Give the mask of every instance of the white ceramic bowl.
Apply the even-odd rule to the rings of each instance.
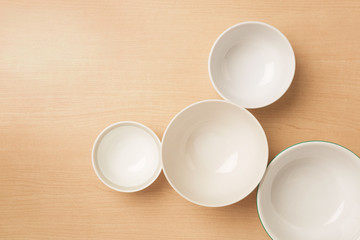
[[[163,139],[162,150],[163,167],[165,175],[172,187],[184,198],[196,204],[211,207],[225,206],[241,200],[254,190],[260,181],[265,171],[268,159],[268,146],[265,134],[261,126],[254,116],[245,109],[231,103],[221,100],[207,100],[190,105],[175,116],[165,131]]]
[[[209,73],[212,84],[218,93],[224,98],[240,106],[247,108],[257,108],[266,106],[278,100],[286,91],[292,82],[295,70],[295,58],[293,50],[287,38],[278,30],[272,26],[259,22],[244,22],[231,27],[221,34],[215,42],[211,50],[209,57]]]
[[[126,121],[128,122],[119,122],[111,125],[102,131],[97,138],[94,144],[92,154],[92,161],[94,169],[97,175],[102,182],[109,187],[120,192],[133,192],[141,190],[147,187],[157,178],[161,171],[161,145],[159,139],[153,131],[140,123]]]
[[[297,144],[283,151],[270,163],[258,190],[257,201],[259,217],[265,229],[271,238],[277,240],[351,240],[360,239],[360,159],[348,149],[333,143],[316,141]]]

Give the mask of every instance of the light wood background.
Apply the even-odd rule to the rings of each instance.
[[[150,127],[161,137],[171,118],[184,107],[199,100],[219,98],[209,80],[207,69],[208,52],[217,36],[231,25],[248,20],[264,21],[278,28],[287,36],[295,51],[297,66],[295,79],[290,89],[279,101],[268,107],[251,111],[262,124],[268,137],[271,158],[288,146],[301,141],[317,139],[333,141],[343,145],[360,155],[360,2],[356,0],[347,1],[239,0],[215,0],[97,1],[0,0],[0,239],[230,239],[251,240],[268,239],[257,217],[255,192],[239,203],[223,208],[204,208],[188,202],[174,192],[162,174],[152,186],[140,193],[124,194],[107,189],[97,178],[91,166],[91,150],[94,139],[101,130],[112,123],[123,120],[138,121]]]

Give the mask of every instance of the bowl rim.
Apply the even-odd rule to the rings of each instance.
[[[160,174],[162,170],[162,157],[161,153],[162,145],[159,138],[153,130],[141,123],[134,121],[120,121],[109,125],[100,132],[96,138],[93,144],[92,153],[91,151],[92,157],[92,165],[96,175],[101,181],[105,185],[110,188],[116,191],[121,192],[127,193],[136,192],[140,191],[148,187],[157,179]],[[135,187],[127,190],[109,185],[103,178],[100,173],[101,172],[96,165],[97,159],[95,156],[95,151],[96,151],[101,140],[106,134],[114,129],[124,125],[128,125],[137,127],[142,130],[146,132],[152,136],[159,150],[159,157],[158,161],[159,167],[154,172],[148,183],[138,188]],[[112,182],[111,179],[107,181]],[[105,178],[107,177],[102,173]],[[118,184],[113,183],[116,185]]]
[[[281,93],[273,100],[267,103],[260,106],[250,106],[252,107],[245,106],[240,106],[247,109],[253,109],[262,108],[270,105],[279,100],[287,91],[290,87],[293,81],[295,75],[296,67],[296,60],[294,51],[291,44],[287,38],[280,30],[273,26],[264,22],[256,21],[244,21],[246,22],[241,22],[231,26],[221,33],[217,38],[213,44],[210,51],[208,59],[208,72],[210,80],[212,84],[212,85],[218,94],[224,99],[231,102],[236,103],[231,100],[224,95],[219,89],[215,83],[212,74],[211,61],[213,57],[213,53],[215,48],[223,37],[226,34],[232,30],[236,28],[240,27],[244,25],[253,24],[261,25],[265,27],[267,27],[273,30],[277,33],[278,33],[281,38],[284,39],[288,46],[290,50],[292,59],[293,59],[293,66],[292,64],[293,69],[292,73],[290,77],[287,81],[287,85]]]
[[[334,145],[342,148],[347,151],[351,153],[360,160],[360,156],[356,154],[356,153],[344,146],[334,142],[323,140],[307,140],[309,141],[304,141],[296,143],[287,147],[278,153],[269,163],[267,167],[267,170],[270,165],[277,161],[278,157],[279,157],[289,150],[300,145],[306,144],[317,143],[322,143]],[[273,232],[271,236],[269,229],[268,230],[265,226],[264,220],[261,217],[261,211],[259,202],[261,197],[261,193],[259,193],[260,186],[261,186],[263,182],[268,171],[266,171],[259,185],[258,186],[256,194],[256,204],[257,214],[261,224],[263,228],[266,233],[271,239],[275,240],[275,237]]]
[[[269,149],[267,137],[265,132],[262,126],[255,116],[245,108],[235,104],[225,99],[209,99],[205,100],[202,100],[191,104],[179,111],[171,120],[167,126],[164,132],[162,139],[162,147],[166,137],[166,135],[169,129],[172,124],[178,117],[180,115],[185,111],[190,108],[194,106],[208,102],[219,102],[229,104],[241,110],[245,111],[247,115],[251,117],[258,126],[262,133],[264,137],[264,139],[266,143],[266,152],[267,158],[266,165],[262,174],[262,176],[259,181],[250,192],[241,198],[226,204],[219,205],[211,204],[206,204],[195,201],[186,196],[179,191],[170,180],[164,166],[164,162],[163,153],[164,148],[161,149],[162,162],[163,172],[167,181],[174,190],[182,197],[186,200],[194,204],[205,207],[223,207],[231,205],[236,203],[240,201],[248,196],[256,189],[264,175],[266,171],[267,167],[267,163],[269,156]]]

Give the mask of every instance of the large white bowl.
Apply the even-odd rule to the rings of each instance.
[[[196,204],[211,207],[225,206],[241,200],[254,190],[260,181],[265,171],[268,159],[268,146],[265,134],[261,126],[254,116],[245,109],[231,103],[221,100],[206,100],[189,106],[176,115],[167,128],[164,134],[162,149],[163,169],[166,177],[173,188],[184,198]]]
[[[135,192],[145,188],[155,181],[161,171],[161,147],[160,140],[152,130],[140,123],[128,121],[124,121],[110,125],[101,132],[95,141],[92,153],[92,159],[93,167],[97,176],[104,184],[112,189],[122,192]]]
[[[257,108],[266,106],[276,101],[286,92],[292,82],[295,70],[295,58],[293,50],[287,38],[278,30],[272,26],[261,22],[244,22],[231,27],[221,34],[215,42],[210,53],[208,66],[210,78],[213,85],[216,90],[223,98],[231,101],[242,107],[249,108]]]
[[[360,240],[360,159],[348,149],[333,143],[317,141],[311,141],[295,145],[283,151],[270,163],[258,190],[257,201],[259,217],[265,229],[271,238],[278,240]]]

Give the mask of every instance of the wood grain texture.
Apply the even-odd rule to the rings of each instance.
[[[150,127],[161,137],[171,118],[184,107],[199,100],[220,98],[212,87],[207,73],[207,59],[211,46],[219,34],[234,23],[250,20],[263,21],[275,26],[287,36],[295,51],[297,66],[294,82],[287,93],[277,102],[268,107],[251,111],[262,124],[268,136],[271,158],[288,146],[301,141],[317,139],[333,141],[343,145],[360,155],[360,2],[356,0],[334,1],[309,1],[279,0],[270,1],[230,0],[171,1],[167,0],[144,1],[86,0],[50,1],[40,0],[0,1],[0,239],[233,239],[250,240],[269,239],[257,218],[255,192],[239,203],[223,208],[206,208],[197,206],[182,199],[170,186],[163,175],[148,189],[134,194],[121,194],[107,188],[96,177],[91,165],[91,150],[94,139],[103,128],[112,123],[123,120],[138,121]]]

